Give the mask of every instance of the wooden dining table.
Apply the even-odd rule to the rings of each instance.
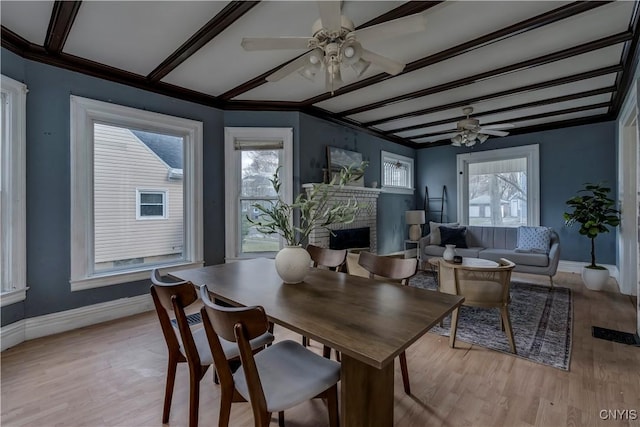
[[[205,286],[214,297],[235,306],[263,306],[271,321],[341,352],[341,418],[343,427],[360,427],[371,426],[388,427],[393,425],[394,379],[394,359],[465,300],[461,297],[322,269],[311,268],[304,281],[298,284],[284,284],[275,271],[274,260],[260,258],[172,272],[172,277]]]

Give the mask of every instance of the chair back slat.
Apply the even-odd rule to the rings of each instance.
[[[269,324],[263,308],[258,306],[250,307],[226,307],[214,304],[205,286],[200,290],[203,303],[207,309],[207,315],[211,322],[214,329],[218,335],[228,341],[235,342],[236,340],[234,328],[237,323],[242,323],[245,325],[249,341],[269,331]]]
[[[156,291],[158,299],[161,305],[165,310],[170,311],[174,310],[171,298],[175,295],[183,307],[189,306],[198,299],[198,295],[194,285],[190,282],[178,282],[174,283],[169,283],[153,284],[152,287]]]
[[[370,273],[370,277],[378,276],[399,281],[406,284],[407,280],[416,274],[417,270],[417,259],[413,258],[408,259],[380,256],[367,252],[360,252],[359,265],[366,269]]]
[[[180,344],[175,334],[175,330],[172,324],[168,312],[172,312],[175,317],[177,323],[183,350],[187,359],[196,366],[200,366],[200,357],[184,309],[198,300],[198,295],[194,285],[190,282],[181,282],[177,283],[170,283],[154,284],[150,287],[156,309],[168,347],[171,349],[179,352]]]
[[[309,253],[313,262],[314,267],[323,266],[333,270],[337,270],[344,264],[347,254],[346,248],[341,250],[324,248],[313,245],[308,245],[306,249]]]
[[[261,419],[267,407],[266,400],[255,362],[250,341],[255,338],[269,331],[269,323],[264,309],[258,306],[250,307],[225,307],[215,304],[211,299],[206,286],[202,286],[200,290],[201,298],[204,304],[201,312],[208,339],[210,344],[216,367],[225,366],[218,372],[220,379],[221,385],[233,384],[233,378],[220,343],[219,337],[237,343],[239,349],[242,368],[244,370],[255,420]]]

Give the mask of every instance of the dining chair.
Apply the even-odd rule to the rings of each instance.
[[[309,244],[306,248],[311,257],[313,263],[313,267],[321,267],[336,271],[341,271],[342,267],[344,266],[347,255],[347,249],[336,249],[324,248]],[[325,357],[329,357],[331,349],[325,345],[323,349],[323,353]],[[306,347],[310,344],[310,339],[304,336],[302,338],[302,345]],[[337,351],[336,353],[337,357],[339,358]]]
[[[280,341],[255,354],[251,351],[250,340],[263,335],[270,328],[265,310],[259,306],[235,308],[216,305],[211,300],[206,286],[202,286],[200,293],[204,305],[201,310],[202,319],[220,381],[221,397],[219,427],[228,427],[232,402],[251,402],[255,427],[265,427],[269,425],[272,413],[278,412],[279,426],[284,427],[284,410],[288,409],[312,398],[326,398],[329,415],[329,426],[335,427],[339,426],[337,391],[337,383],[340,378],[340,364],[320,356],[291,340]],[[237,343],[240,352],[241,368],[232,373],[228,365],[224,361],[226,357],[222,345],[223,340]]]
[[[189,370],[189,427],[197,427],[198,421],[199,397],[199,384],[209,367],[214,361],[207,340],[206,334],[202,325],[192,328],[189,324],[186,314],[188,310],[197,310],[199,302],[198,292],[193,284],[187,281],[164,282],[158,271],[154,270],[151,275],[153,283],[150,290],[168,350],[168,362],[162,422],[167,423],[169,418],[176,372],[178,363],[187,363]],[[237,345],[224,341],[224,351],[226,360],[238,359],[239,353]],[[273,334],[267,333],[251,341],[252,348],[259,349],[273,341]]]
[[[381,256],[376,255],[369,252],[361,252],[359,257],[358,264],[363,268],[368,271],[370,278],[382,278],[397,281],[404,285],[408,285],[408,279],[416,274],[417,270],[417,258],[412,258],[406,259],[393,257]],[[406,356],[406,352],[402,350],[399,357],[404,389],[406,394],[410,394],[410,386]]]
[[[512,352],[517,355],[509,313],[511,274],[516,264],[506,259],[501,258],[497,267],[476,267],[459,265],[442,261],[439,262],[439,288],[440,292],[463,296],[466,297],[462,305],[467,306],[487,308],[500,308],[501,329],[505,331]],[[451,348],[455,346],[459,313],[459,307],[452,312],[450,338],[449,343]]]

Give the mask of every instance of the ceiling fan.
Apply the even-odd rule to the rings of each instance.
[[[404,69],[405,64],[380,55],[363,48],[361,43],[367,43],[376,39],[393,37],[426,30],[425,15],[416,14],[356,30],[352,21],[341,13],[341,1],[318,1],[319,17],[312,26],[312,37],[281,37],[243,38],[241,45],[246,51],[285,49],[310,49],[310,51],[283,66],[265,79],[270,82],[278,81],[286,76],[297,71],[304,77],[313,81],[318,71],[324,68],[326,87],[331,93],[342,84],[341,68],[350,67],[359,78],[372,63],[390,75],[397,75]]]
[[[466,117],[456,123],[456,127],[455,132],[439,135],[440,139],[446,139],[450,138],[453,146],[464,146],[469,147],[474,146],[477,142],[484,143],[490,135],[503,137],[510,133],[499,129],[510,128],[514,126],[513,124],[505,123],[485,126],[481,126],[479,120],[470,117],[473,111],[472,107],[468,106],[463,108],[463,113]]]

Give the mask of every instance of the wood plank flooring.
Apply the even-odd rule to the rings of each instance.
[[[446,338],[429,333],[407,350],[412,396],[405,396],[398,365],[395,374],[394,425],[399,427],[446,426],[640,426],[640,348],[592,338],[591,325],[632,332],[636,323],[635,303],[632,298],[611,292],[591,292],[582,286],[578,275],[559,273],[556,277],[556,285],[574,289],[574,334],[570,371],[566,372],[458,341],[456,349],[450,349]],[[166,365],[166,349],[155,312],[150,312],[24,343],[1,353],[1,405],[0,422],[2,426],[160,426]],[[326,408],[321,401],[302,404],[286,412],[286,425],[292,427],[328,425]],[[214,385],[210,371],[201,384],[200,426],[218,425],[219,387]],[[188,372],[184,365],[178,369],[170,422],[170,426],[187,426]],[[248,404],[233,404],[230,426],[253,426],[253,418]],[[602,420],[600,410],[636,410],[637,419]],[[276,326],[277,339],[301,339],[297,335]],[[527,279],[546,285],[546,278],[526,275]],[[312,348],[321,353],[321,346],[313,341]]]

